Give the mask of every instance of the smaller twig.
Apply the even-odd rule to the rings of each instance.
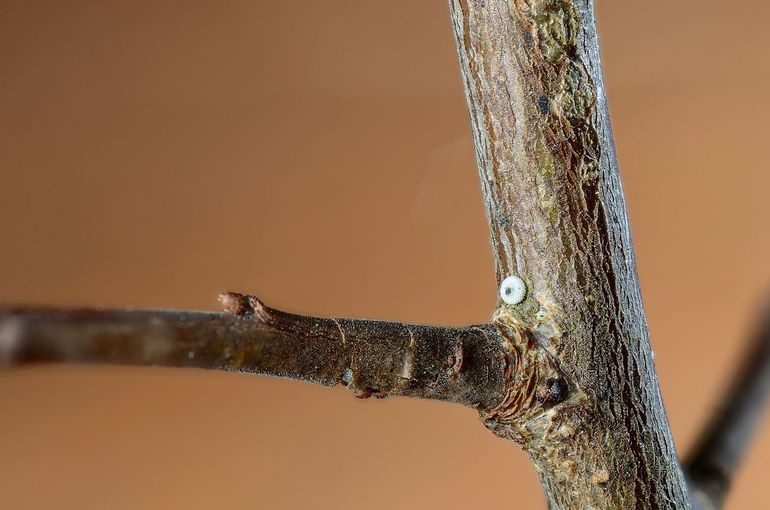
[[[764,403],[770,391],[770,310],[766,310],[753,344],[749,349],[746,357],[735,374],[735,378],[717,410],[705,428],[688,461],[685,465],[694,499],[703,510],[721,507],[735,471],[740,462],[753,431],[761,417]]]
[[[165,310],[112,310],[0,309],[0,365],[15,365],[40,362],[106,363],[204,368],[272,375],[307,381],[326,386],[345,384],[358,397],[400,395],[456,402],[482,409],[491,409],[504,399],[506,388],[504,377],[509,361],[503,354],[498,330],[490,325],[461,328],[416,325],[379,321],[320,318],[295,315],[268,308],[256,298],[228,292],[220,297],[227,313],[192,312]]]

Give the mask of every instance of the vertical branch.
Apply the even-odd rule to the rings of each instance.
[[[521,303],[509,304],[499,300],[494,322],[525,324],[537,342],[535,348],[549,353],[570,382],[570,399],[529,422],[513,421],[495,425],[497,432],[520,441],[533,459],[552,508],[687,508],[687,493],[655,377],[604,90],[592,0],[486,0],[449,0],[493,248],[498,284],[513,275],[525,281],[528,295]]]

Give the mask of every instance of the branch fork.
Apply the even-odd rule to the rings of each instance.
[[[0,309],[0,364],[11,365],[45,362],[106,363],[157,366],[205,368],[279,376],[308,381],[326,386],[345,385],[358,398],[398,396],[425,398],[458,403],[477,409],[486,425],[500,432],[563,400],[568,392],[567,382],[521,324],[500,321],[460,328],[353,319],[312,317],[293,314],[270,308],[256,297],[228,291],[219,297],[225,313],[150,310],[118,311],[102,310]],[[499,432],[511,438],[517,434]]]
[[[552,510],[580,508],[625,509],[690,508],[692,502],[705,508],[718,508],[770,387],[770,319],[765,325],[750,362],[726,399],[723,414],[713,422],[686,468],[688,485],[671,436],[653,364],[603,84],[592,0],[449,0],[491,237],[502,302],[489,323],[456,328],[377,321],[302,316],[271,309],[254,296],[227,292],[220,297],[225,314],[166,310],[92,310],[0,309],[0,364],[11,365],[38,362],[112,363],[205,368],[279,376],[330,386],[345,384],[358,398],[404,396],[454,402],[477,409],[484,424],[498,435],[519,442],[534,463]]]

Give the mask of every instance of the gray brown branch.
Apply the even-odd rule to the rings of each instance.
[[[551,509],[630,509],[689,508],[687,489],[662,402],[654,368],[604,90],[597,33],[592,0],[449,0],[495,261],[498,284],[511,275],[526,282],[527,298],[512,306],[499,300],[495,321],[515,320],[535,338],[535,349],[548,353],[565,377],[572,393],[562,404],[530,420],[498,424],[497,432],[520,441],[535,465]]]
[[[702,434],[686,464],[687,471],[694,497],[700,502],[704,510],[720,507],[729,488],[736,469],[742,458],[753,431],[761,417],[770,389],[770,313],[766,312],[756,332],[756,336],[744,359],[735,374],[735,378]]]
[[[486,426],[499,435],[520,443],[533,462],[551,509],[688,509],[691,502],[662,402],[654,368],[604,90],[592,0],[449,0],[494,253],[498,285],[511,275],[526,283],[526,296],[514,303],[499,301],[490,325],[450,328],[372,321],[305,317],[272,310],[254,298],[237,294],[223,295],[227,314],[161,311],[110,311],[0,310],[0,362],[66,361],[209,368],[284,376],[325,385],[345,384],[360,397],[400,395],[458,402],[478,409]],[[767,330],[720,416],[714,421],[689,467],[696,489],[716,502],[722,498],[770,384]]]
[[[484,410],[492,409],[505,397],[506,388],[505,375],[509,361],[503,350],[498,331],[491,325],[453,328],[376,321],[307,317],[270,309],[253,297],[228,292],[221,297],[227,313],[215,313],[155,310],[120,311],[87,310],[15,309],[0,310],[0,364],[22,364],[42,362],[108,363],[202,368],[272,375],[308,381],[326,386],[345,384],[359,397],[400,395],[456,402]]]

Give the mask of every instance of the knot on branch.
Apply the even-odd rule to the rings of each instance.
[[[553,355],[539,345],[531,331],[517,320],[510,317],[498,315],[493,322],[499,331],[505,353],[506,363],[503,373],[505,388],[505,397],[495,408],[479,414],[485,426],[498,436],[523,444],[527,443],[536,436],[544,435],[546,431],[541,425],[535,426],[546,415],[553,416],[556,408],[573,398],[576,392],[558,366],[558,362]]]
[[[270,310],[261,300],[254,296],[233,292],[226,292],[219,295],[219,300],[225,312],[240,316],[252,317],[266,321],[270,315]]]
[[[502,399],[504,388],[502,373],[507,362],[502,354],[496,328],[488,324],[457,328],[354,319],[302,316],[270,308],[253,296],[232,292],[220,294],[220,301],[227,312],[245,320],[239,321],[243,327],[258,328],[260,336],[274,338],[279,341],[269,346],[257,340],[249,349],[271,356],[276,372],[296,378],[305,378],[324,385],[343,384],[358,398],[381,398],[400,395],[457,402],[479,409],[491,408]]]

